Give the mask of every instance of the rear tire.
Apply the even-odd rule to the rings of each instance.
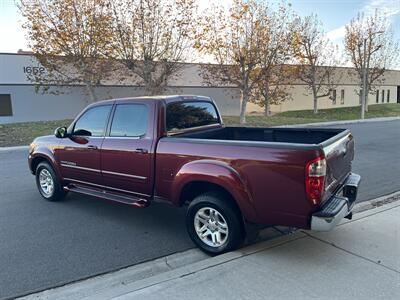
[[[49,201],[60,201],[65,197],[66,193],[63,189],[61,184],[55,172],[51,166],[48,162],[42,162],[38,164],[35,172],[36,176],[36,182],[38,189],[40,193],[43,198]]]
[[[240,213],[230,200],[220,193],[209,192],[198,196],[190,203],[186,217],[186,224],[189,236],[196,245],[202,250],[208,254],[215,255],[234,250],[240,247],[243,242],[245,234],[243,223]]]

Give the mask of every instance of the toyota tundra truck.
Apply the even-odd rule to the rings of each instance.
[[[37,188],[44,199],[51,201],[59,201],[68,193],[76,193],[110,200],[141,208],[160,201],[176,206],[187,206],[186,225],[189,236],[198,247],[210,254],[219,254],[240,247],[246,236],[247,224],[278,225],[320,231],[329,231],[345,217],[351,218],[361,176],[352,173],[352,161],[354,157],[354,139],[349,129],[305,128],[258,128],[224,126],[221,116],[213,100],[204,96],[178,96],[139,97],[108,100],[94,103],[83,110],[69,126],[56,128],[54,136],[37,137],[32,143],[29,150],[29,168],[36,178]]]

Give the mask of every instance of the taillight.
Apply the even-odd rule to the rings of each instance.
[[[312,205],[318,205],[321,201],[324,188],[324,184],[326,173],[326,161],[324,157],[319,157],[307,163],[306,168],[305,180],[306,194],[308,199]]]

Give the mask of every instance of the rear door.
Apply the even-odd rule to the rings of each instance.
[[[153,154],[153,135],[151,122],[153,121],[153,107],[145,102],[131,102],[127,103],[117,103],[114,110],[110,127],[102,145],[101,154],[101,160],[103,180],[105,187],[114,191],[132,194],[134,196],[148,198],[152,195],[153,184],[153,180],[152,176],[154,159]]]
[[[345,131],[342,135],[331,141],[329,140],[324,143],[323,148],[325,154],[327,165],[327,169],[325,185],[325,191],[326,191],[324,199],[328,198],[345,179],[350,172],[351,172],[352,162],[354,158],[354,139],[350,131]]]

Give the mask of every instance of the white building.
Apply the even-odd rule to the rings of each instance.
[[[85,94],[84,87],[80,85],[70,85],[62,87],[53,87],[52,91],[58,91],[57,95],[53,93],[40,94],[36,92],[34,83],[28,80],[27,75],[32,72],[41,72],[45,71],[30,54],[16,54],[0,53],[0,123],[9,123],[31,121],[68,119],[73,117],[89,103],[89,97]],[[200,75],[199,64],[186,64],[178,78],[172,80],[165,94],[195,94],[209,96],[215,100],[223,115],[238,115],[240,110],[240,94],[238,89],[234,87],[210,86],[205,85]],[[359,88],[357,84],[345,76],[336,89],[336,103],[327,97],[319,100],[319,108],[347,107],[359,105],[359,98],[356,92]],[[386,71],[384,84],[379,87],[379,96],[369,95],[369,103],[389,103],[400,102],[400,71]],[[143,95],[143,87],[127,82],[121,83],[108,81],[95,89],[99,99],[105,99]],[[288,87],[294,100],[270,107],[272,112],[278,112],[292,110],[312,109],[312,97],[307,94],[306,87],[300,83]],[[249,103],[247,112],[260,112],[264,109]],[[342,69],[347,72],[347,68]]]

